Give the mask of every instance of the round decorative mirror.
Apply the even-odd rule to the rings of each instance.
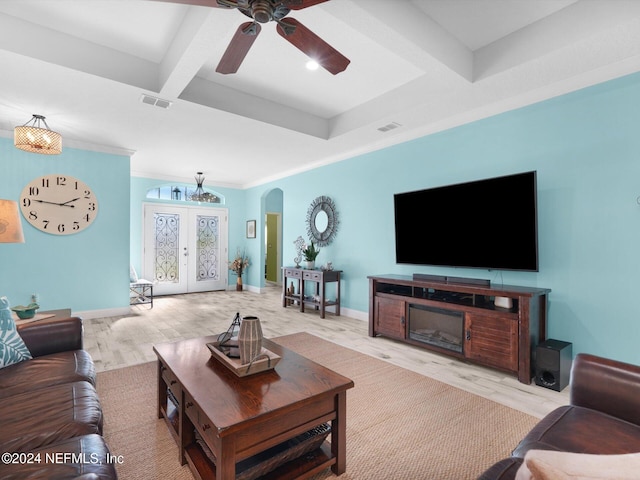
[[[329,245],[335,237],[338,225],[338,214],[334,203],[330,197],[320,196],[313,200],[307,212],[307,229],[310,239],[319,246],[322,247]]]

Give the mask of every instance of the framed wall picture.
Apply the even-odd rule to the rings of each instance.
[[[247,221],[246,228],[246,237],[249,238],[256,238],[256,220],[249,220],[251,221]]]

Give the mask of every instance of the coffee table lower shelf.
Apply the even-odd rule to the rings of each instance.
[[[324,442],[319,448],[315,450],[276,468],[276,469],[260,477],[259,480],[287,480],[306,479],[318,473],[334,464],[336,460],[331,453],[331,448],[328,442]],[[196,442],[185,447],[185,456],[190,466],[191,470],[195,475],[198,480],[205,480],[216,478],[216,468],[214,463],[210,461],[200,446]]]

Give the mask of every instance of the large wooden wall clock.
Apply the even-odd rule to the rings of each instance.
[[[58,174],[52,174],[36,178],[27,184],[21,193],[20,202],[21,211],[26,221],[43,232],[56,235],[68,235],[77,233],[83,230],[93,223],[98,213],[98,202],[92,189],[83,182],[71,176]]]

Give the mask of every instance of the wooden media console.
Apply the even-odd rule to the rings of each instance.
[[[369,276],[369,336],[384,336],[483,365],[515,374],[520,382],[529,384],[533,375],[535,346],[546,339],[546,320],[549,289],[504,285],[496,286],[456,281],[422,279],[396,275]]]

